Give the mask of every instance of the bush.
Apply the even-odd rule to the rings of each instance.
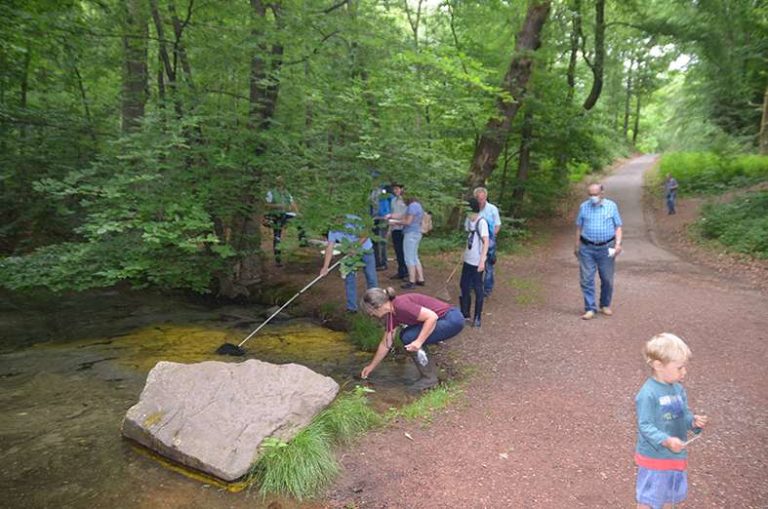
[[[710,152],[699,152],[691,153],[679,152],[664,155],[659,168],[659,175],[671,174],[679,183],[681,193],[717,193],[729,189],[749,186],[762,181],[768,180],[768,156],[751,155],[723,156]]]
[[[761,258],[768,258],[768,190],[755,193],[748,193],[727,204],[708,204],[703,209],[702,217],[698,223],[698,230],[704,238],[715,239],[737,252],[749,254]]]

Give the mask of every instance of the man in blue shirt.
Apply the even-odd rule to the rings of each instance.
[[[589,199],[581,203],[576,221],[577,229],[576,245],[574,252],[580,264],[580,284],[584,298],[584,313],[581,318],[585,320],[593,319],[598,310],[595,297],[595,272],[598,272],[600,279],[600,311],[607,316],[614,314],[610,307],[612,301],[615,259],[622,251],[622,222],[616,203],[604,197],[604,190],[602,184],[591,184],[588,188]]]

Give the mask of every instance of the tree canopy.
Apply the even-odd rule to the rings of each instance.
[[[284,176],[310,230],[318,235],[347,212],[365,213],[367,197],[376,180],[400,181],[434,213],[439,225],[450,229],[455,208],[473,185],[486,184],[505,215],[529,216],[549,213],[570,182],[633,150],[657,151],[677,148],[756,152],[760,146],[768,94],[768,6],[748,0],[672,1],[563,0],[519,2],[499,0],[273,0],[9,0],[0,4],[0,218],[0,274],[4,285],[13,288],[43,286],[58,290],[108,286],[118,282],[217,293],[231,297],[245,295],[261,277],[261,220],[264,194],[278,176]]]

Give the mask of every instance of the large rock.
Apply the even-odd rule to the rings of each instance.
[[[333,401],[340,388],[335,381],[298,364],[277,365],[251,359],[241,363],[211,361],[194,364],[159,362],[150,372],[139,402],[128,410],[122,425],[123,435],[175,461],[227,481],[235,480],[245,475],[259,456],[261,442],[268,436],[287,441],[309,423],[316,414]]]

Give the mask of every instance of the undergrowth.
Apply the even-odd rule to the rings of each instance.
[[[730,156],[721,155],[710,152],[679,152],[664,154],[654,183],[661,187],[666,174],[670,174],[679,182],[679,194],[714,194],[730,189],[743,188],[764,181],[768,180],[768,156],[749,154]]]
[[[371,390],[358,386],[355,390],[340,397],[330,406],[322,412],[303,430],[288,443],[275,439],[266,439],[262,444],[263,454],[250,471],[248,482],[259,487],[259,493],[263,495],[276,494],[292,497],[301,500],[316,495],[334,479],[340,468],[333,451],[334,446],[350,442],[367,430],[382,423],[382,417],[369,407],[366,394]]]
[[[375,351],[382,337],[381,325],[378,322],[362,313],[351,315],[348,324],[348,335],[350,339],[357,347],[363,351],[370,352]]]
[[[383,417],[368,406],[367,394],[373,390],[361,386],[337,399],[334,403],[315,418],[312,423],[287,443],[270,437],[262,442],[263,454],[251,470],[247,480],[250,485],[257,486],[262,496],[273,495],[288,496],[300,500],[316,496],[331,483],[340,470],[340,466],[334,454],[334,447],[347,444],[368,430],[397,418],[429,422],[433,413],[448,406],[460,393],[459,384],[449,382],[426,392],[414,401],[399,409],[392,409]]]
[[[760,258],[768,258],[768,191],[743,194],[726,204],[706,204],[702,210],[702,216],[696,224],[695,230],[705,239],[714,239],[736,252],[748,254]]]

